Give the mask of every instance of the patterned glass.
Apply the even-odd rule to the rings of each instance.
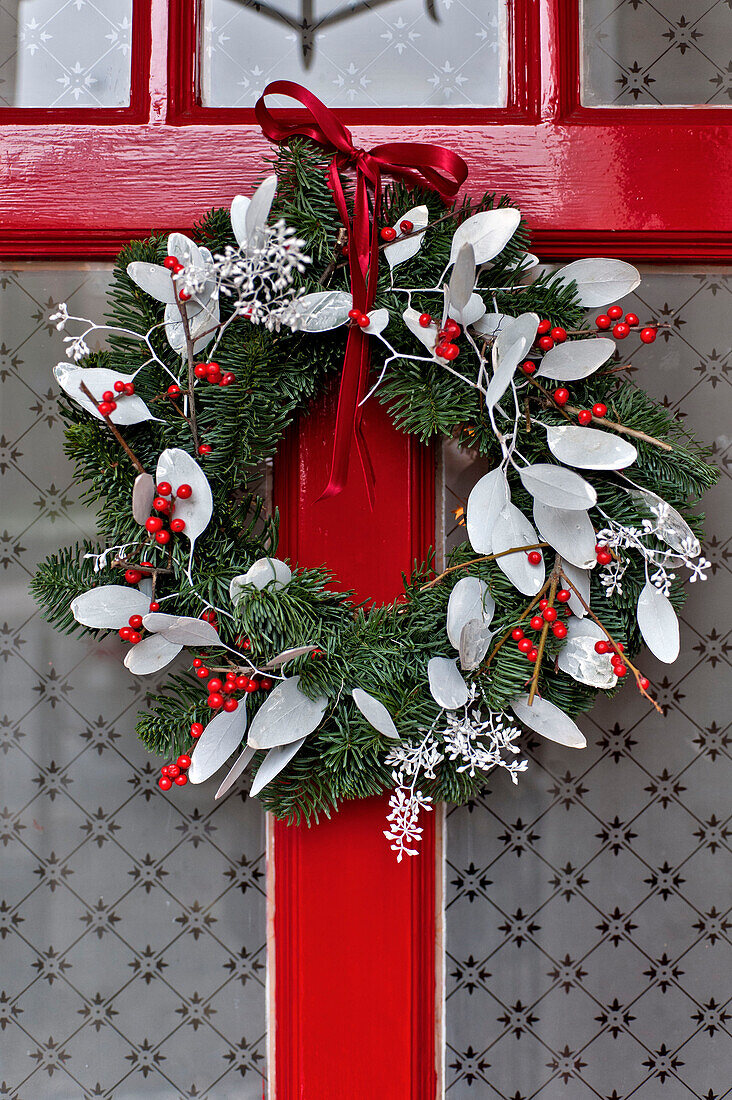
[[[489,776],[482,793],[470,805],[447,811],[446,876],[446,1095],[452,1100],[679,1100],[728,1098],[732,1075],[732,915],[730,719],[730,647],[727,621],[732,577],[728,521],[732,499],[730,491],[730,317],[732,274],[681,270],[647,271],[639,293],[622,301],[641,317],[671,322],[673,333],[642,349],[630,338],[621,351],[638,369],[637,382],[676,411],[690,430],[710,444],[723,477],[703,501],[709,524],[704,552],[713,564],[706,583],[690,585],[682,625],[682,654],[674,666],[662,665],[645,653],[641,660],[666,714],[662,719],[631,687],[581,720],[589,747],[574,753],[536,737],[525,740],[530,767],[514,788],[503,773]],[[449,453],[446,457],[447,532],[478,471]]]
[[[121,666],[121,648],[114,639],[97,642],[59,635],[42,620],[27,588],[35,563],[55,549],[93,532],[91,512],[79,503],[69,462],[64,458],[51,366],[63,356],[60,334],[46,318],[59,298],[81,315],[101,317],[110,269],[97,265],[0,268],[0,453],[2,601],[0,623],[0,1096],[21,1100],[164,1097],[261,1100],[266,1066],[266,921],[264,816],[258,804],[237,793],[213,807],[213,780],[202,788],[180,787],[165,795],[157,790],[158,768],[133,735],[134,717],[143,704],[147,681],[135,681]]]
[[[203,0],[202,102],[206,106],[253,106],[267,82],[282,78],[301,82],[330,106],[378,107],[383,106],[504,106],[506,101],[507,66],[507,0],[374,0]]]
[[[732,6],[728,0],[582,0],[582,103],[589,107],[620,106],[701,105],[730,106],[732,99]]]
[[[132,0],[0,0],[0,107],[115,107],[128,105],[130,101]]]

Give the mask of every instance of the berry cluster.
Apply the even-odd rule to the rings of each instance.
[[[571,597],[570,591],[566,589],[558,589],[554,599],[563,607],[559,608],[549,604],[547,599],[540,600],[538,605],[539,613],[530,618],[529,625],[532,631],[542,631],[546,624],[550,625],[553,635],[559,639],[563,639],[567,636],[568,630],[564,622],[559,621],[559,610],[563,610],[566,617],[572,614],[567,604]],[[537,661],[539,652],[531,639],[526,636],[524,630],[517,626],[511,632],[511,636],[517,644],[518,650],[526,656],[527,660],[533,663]]]
[[[156,488],[156,494],[152,507],[160,515],[151,515],[145,522],[145,528],[158,545],[165,546],[170,542],[173,534],[181,534],[185,529],[185,520],[173,517],[176,499],[186,500],[192,496],[192,487],[185,483],[181,484],[175,492],[169,482],[160,482]],[[164,526],[167,519],[168,527]]]
[[[179,756],[174,764],[164,765],[161,768],[161,777],[158,781],[159,788],[163,791],[167,791],[171,789],[173,785],[182,786],[186,785],[188,781],[187,771],[191,765],[191,757],[185,753]]]
[[[368,328],[371,322],[369,316],[356,308],[349,311],[348,315],[352,322],[359,327],[364,329]]]
[[[171,272],[171,276],[174,277],[181,273],[184,269],[184,265],[180,263],[176,256],[168,255],[163,262],[163,266]],[[179,300],[185,302],[191,298],[191,294],[182,289],[178,293]]]
[[[224,387],[231,385],[235,380],[235,375],[231,372],[222,372],[219,364],[215,362],[199,362],[194,367],[194,376],[200,380],[204,381]],[[168,387],[168,396],[177,396],[177,394],[171,394],[171,390],[175,387]]]
[[[135,392],[134,384],[130,382],[126,383],[119,378],[114,384],[113,390],[104,391],[101,402],[98,403],[97,408],[100,414],[105,417],[109,416],[117,407],[117,400],[125,396],[132,396]]]
[[[580,425],[587,426],[594,420],[603,420],[607,415],[608,409],[605,403],[601,402],[596,402],[591,409],[582,409],[577,412],[577,419]],[[565,387],[559,387],[553,393],[553,398],[556,404],[561,407],[565,406],[569,400],[570,396],[570,391]]]
[[[623,321],[623,309],[618,305],[613,305],[608,309],[606,314],[602,314],[596,317],[595,322],[598,330],[603,331],[612,328],[612,334],[618,339],[626,339],[632,330],[638,329],[640,325],[639,318],[633,313],[626,313]],[[645,343],[651,343],[655,341],[657,333],[657,329],[653,327],[643,327],[640,331],[640,340]]]
[[[391,243],[397,238],[399,234],[395,228],[387,225],[380,230],[380,236],[383,241],[387,243]],[[414,223],[407,218],[399,222],[399,230],[402,235],[407,235],[413,232],[414,228]]]
[[[449,361],[456,359],[460,353],[460,349],[455,341],[459,338],[462,332],[461,326],[454,319],[449,318],[445,323],[443,328],[437,330],[437,341],[434,351],[437,356]],[[429,313],[422,313],[419,318],[419,325],[424,328],[438,324]]]
[[[261,690],[265,692],[272,690],[273,684],[272,679],[237,672],[231,669],[226,672],[224,681],[204,665],[202,658],[194,658],[193,665],[196,676],[202,680],[207,680],[206,688],[208,693],[207,704],[214,711],[221,710],[231,713],[239,707],[239,699],[235,698],[235,693],[253,694]],[[242,643],[241,648],[249,648],[248,640],[244,640],[246,644]]]
[[[546,319],[540,320],[537,330],[537,338],[536,342],[539,348],[545,352],[551,350],[556,344],[565,342],[567,339],[567,331],[563,328],[558,326],[552,327],[550,320]]]

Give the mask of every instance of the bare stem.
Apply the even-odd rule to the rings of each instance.
[[[531,544],[513,548],[490,555],[482,556],[460,564],[450,567],[438,575],[419,589],[420,592],[430,589],[440,582],[443,578],[458,570],[463,569],[475,564],[492,561],[507,555],[520,552],[526,552],[538,549],[546,548],[549,544],[545,542]]]
[[[146,472],[142,464],[122,436],[117,427],[112,421],[109,415],[105,415],[100,413],[108,427],[135,467],[142,473]],[[80,391],[92,401],[98,409],[99,401],[94,397],[84,382],[80,383]]]

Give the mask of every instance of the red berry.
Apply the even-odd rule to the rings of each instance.
[[[598,640],[594,646],[595,652],[599,654],[606,654],[609,652],[610,648],[609,644],[603,640]]]
[[[221,370],[220,365],[216,362],[212,361],[205,364],[207,376],[209,377],[213,376],[217,376],[221,374]]]
[[[100,414],[105,417],[110,415],[113,410],[111,402],[102,401],[97,407]]]
[[[516,641],[520,641],[524,636],[524,631],[519,627],[517,627],[512,630],[512,635],[511,633],[512,638]]]
[[[370,319],[366,313],[360,313],[356,323],[360,327],[365,329],[369,327],[370,323]]]
[[[438,343],[434,350],[434,354],[438,357],[445,358],[444,351],[445,353],[445,345],[442,343]]]
[[[130,634],[129,639],[130,644],[134,645],[138,644],[141,640],[141,635],[139,632],[132,630]]]
[[[541,319],[538,325],[537,331],[540,336],[549,332],[551,328],[551,322],[547,319]]]
[[[208,373],[206,364],[200,363],[195,365],[194,370],[194,374],[197,378],[201,379],[206,378]]]
[[[563,623],[555,623],[552,629],[553,635],[559,639],[564,639],[567,635],[568,631],[566,625]]]
[[[251,642],[249,638],[245,638],[237,641],[237,645],[245,651],[249,651],[251,647]]]
[[[160,517],[152,516],[145,521],[145,528],[149,533],[154,534],[162,529],[163,525],[163,521]]]
[[[602,314],[597,317],[595,322],[598,329],[602,330],[606,330],[610,328],[611,324],[611,319],[608,315]]]
[[[200,666],[202,667],[197,668],[196,673],[197,676],[202,679],[208,678],[210,673],[209,669],[204,666]]]
[[[157,495],[164,497],[169,497],[172,493],[172,487],[170,483],[164,481],[157,484]]]
[[[143,618],[140,614],[135,614],[129,617],[129,626],[134,630],[140,630],[143,624]]]
[[[608,565],[612,560],[612,554],[608,551],[602,550],[597,553],[596,558],[598,563],[602,565]]]
[[[225,372],[219,384],[222,386],[229,386],[235,382],[235,375],[231,372]]]
[[[455,360],[460,353],[459,347],[453,343],[446,343],[443,348],[441,355],[449,361]]]
[[[198,453],[205,456],[211,454],[213,450],[213,446],[206,444],[201,444],[198,448]]]
[[[180,300],[184,302],[188,301],[191,297],[190,293],[184,290],[180,290],[178,296]]]
[[[131,568],[126,570],[124,575],[127,583],[132,584],[137,584],[142,579],[143,575],[139,570]]]
[[[612,305],[607,311],[607,315],[613,320],[617,320],[622,317],[623,313],[622,308],[618,305]]]
[[[564,387],[561,387],[555,390],[553,395],[555,403],[561,406],[565,405],[569,399],[569,390]]]
[[[639,681],[639,687],[645,691],[647,691],[650,686],[650,680],[645,677],[641,677]]]
[[[556,597],[557,602],[562,603],[567,603],[571,598],[571,592],[565,589],[561,589],[556,592]]]
[[[249,680],[249,682],[245,690],[248,693],[253,693],[259,690],[259,682],[253,678]]]
[[[122,627],[118,632],[120,638],[124,641],[129,641],[132,634],[132,629],[129,627]]]
[[[618,652],[622,653],[626,650],[625,649],[624,645],[621,643],[617,643],[615,648]]]
[[[526,654],[533,648],[531,641],[527,638],[522,638],[518,643],[518,647],[519,651]]]
[[[627,673],[627,668],[624,664],[620,664],[614,668],[615,675],[619,678],[623,678]]]
[[[656,338],[657,330],[651,327],[646,327],[640,331],[640,338],[642,342],[649,344],[654,342]]]
[[[184,483],[177,487],[176,496],[181,499],[187,499],[191,497],[192,493],[192,489],[190,485],[186,483]]]
[[[639,320],[638,316],[631,312],[625,315],[625,321],[629,326],[634,327],[639,324]]]
[[[125,383],[121,380],[117,380],[114,384],[114,390],[118,393],[123,393],[125,389]]]
[[[168,765],[163,765],[160,770],[162,775],[167,777],[168,775]]]
[[[175,784],[179,786],[183,786],[187,784],[188,780],[188,776],[184,774],[180,774],[174,779]]]
[[[585,409],[580,411],[577,415],[577,418],[580,425],[587,425],[591,423],[592,419],[592,414],[590,410]]]
[[[557,617],[557,609],[554,607],[547,607],[543,612],[543,616],[544,620],[550,623],[556,621]]]
[[[203,663],[202,659],[198,658],[194,658],[192,663],[194,668],[198,668],[202,667]]]
[[[530,375],[536,371],[537,367],[536,363],[528,360],[521,363],[521,369],[525,374]]]
[[[613,326],[613,335],[618,339],[625,339],[630,333],[630,326],[624,322],[620,322]]]
[[[184,265],[180,263],[177,259],[175,265],[173,269],[174,274],[178,274],[184,270]]]
[[[413,222],[408,219],[405,219],[400,222],[399,226],[400,230],[403,234],[409,234],[414,230],[414,226]]]
[[[529,661],[534,662],[538,659],[538,649],[532,647],[529,651],[526,656]]]
[[[389,242],[394,241],[397,235],[396,231],[392,226],[383,227],[380,231],[380,235],[383,241]]]
[[[217,709],[223,706],[224,698],[222,694],[217,692],[210,694],[207,700],[208,705],[213,709]]]
[[[124,394],[127,396],[132,396],[135,392],[135,388],[133,383],[129,382],[124,384]]]
[[[213,677],[209,682],[208,687],[209,693],[217,693],[221,691],[222,687],[222,681],[217,677]]]
[[[535,565],[539,565],[542,560],[542,555],[540,551],[536,550],[528,552],[527,557],[530,564]]]
[[[216,614],[213,609],[209,608],[204,612],[200,616],[201,620],[214,624],[216,623]]]
[[[158,511],[167,512],[170,506],[170,502],[161,496],[156,496],[153,501],[153,508]]]
[[[170,531],[164,529],[156,532],[155,537],[156,542],[160,545],[166,545],[170,540],[171,536]]]
[[[235,681],[235,685],[237,689],[241,690],[245,690],[249,682],[249,677],[245,675],[241,674],[236,677]]]
[[[158,781],[159,788],[163,791],[167,791],[171,789],[173,784],[171,780],[166,776],[162,776]]]
[[[171,521],[170,528],[173,533],[180,533],[184,530],[186,525],[184,520],[177,518]]]
[[[168,269],[172,271],[178,266],[179,262],[175,256],[167,255],[163,262],[163,266]]]
[[[419,318],[419,325],[424,328],[429,327],[432,323],[432,316],[428,313],[422,313]]]
[[[270,691],[273,686],[273,681],[268,678],[263,678],[260,683],[262,690],[266,691]]]
[[[151,601],[149,605],[149,612],[158,612],[160,608],[160,604],[156,601]]]
[[[540,600],[538,605],[541,610],[543,611],[548,605],[548,600],[544,598],[544,599]]]
[[[353,308],[348,312],[348,316],[352,321],[357,321],[361,314],[360,310]]]
[[[543,616],[537,615],[532,617],[530,621],[530,628],[536,631],[542,629],[544,622]]]
[[[460,324],[452,318],[449,318],[445,324],[445,330],[450,338],[456,338],[461,334],[462,330]]]
[[[598,418],[602,418],[606,416],[608,410],[606,404],[599,402],[594,404],[592,408],[592,413],[594,417]]]
[[[555,343],[561,343],[567,340],[567,333],[565,329],[561,327],[556,327],[551,330],[550,334]]]
[[[233,698],[226,698],[223,704],[224,711],[230,713],[234,711],[238,708],[238,701]]]
[[[541,336],[538,342],[540,349],[546,352],[547,351],[552,349],[555,345],[555,343],[551,336]]]
[[[192,738],[196,739],[202,735],[204,728],[202,723],[195,722],[191,724],[190,732]]]
[[[110,390],[108,390],[103,393],[102,398],[103,402],[109,403],[113,403],[115,399],[114,393]]]
[[[172,779],[176,778],[180,773],[180,767],[176,764],[170,764],[167,768],[167,775]]]
[[[172,398],[180,396],[181,392],[181,388],[176,384],[173,384],[168,387],[167,392],[168,396]]]

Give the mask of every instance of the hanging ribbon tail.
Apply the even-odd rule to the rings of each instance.
[[[375,478],[367,447],[361,429],[358,405],[362,395],[362,378],[368,371],[368,339],[359,327],[352,327],[349,332],[339,391],[331,466],[328,484],[318,500],[328,499],[342,492],[347,482],[352,445],[355,438],[364,474],[369,502],[373,507]]]

